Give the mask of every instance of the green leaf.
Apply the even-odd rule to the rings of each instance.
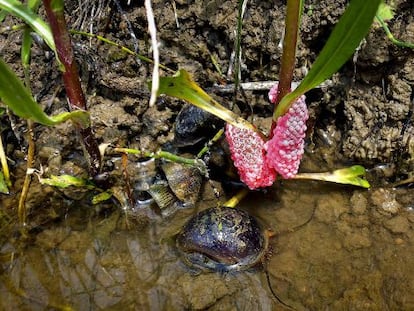
[[[0,171],[0,193],[7,194],[9,194],[9,191],[2,171]]]
[[[31,50],[33,39],[30,33],[31,29],[27,27],[23,30],[22,40],[21,51],[21,56],[23,67],[26,69],[28,69],[30,63],[31,51]]]
[[[85,127],[89,125],[89,115],[87,111],[78,110],[70,112],[66,112],[52,117],[47,116],[33,98],[28,90],[21,81],[4,61],[0,57],[0,99],[18,116],[27,119],[31,119],[41,124],[50,126],[58,124],[70,119],[81,124]]]
[[[11,187],[12,185],[10,178],[10,171],[8,166],[7,157],[4,148],[3,142],[1,136],[1,132],[0,135],[0,161],[1,169],[0,173],[2,174],[1,177],[1,183],[6,185],[7,187]]]
[[[194,82],[185,70],[181,69],[174,76],[168,77],[160,77],[160,83],[158,93],[157,95],[164,94],[184,100],[204,110],[237,127],[249,129],[256,131],[258,130],[250,123],[221,105],[211,97]]]
[[[49,178],[39,178],[39,181],[41,184],[48,185],[60,188],[66,188],[71,186],[88,189],[95,189],[95,185],[88,180],[81,178],[76,177],[69,175],[51,175],[51,177]]]
[[[36,12],[41,3],[41,0],[28,0],[27,2],[27,6],[32,10]]]
[[[51,0],[51,6],[53,11],[58,12],[63,12],[64,10],[64,1],[62,0]]]
[[[43,21],[39,16],[21,2],[16,0],[0,0],[0,8],[21,19],[27,24],[40,36],[41,36],[48,46],[56,53],[56,49],[52,33],[48,24]],[[30,3],[30,5],[36,5],[36,3]]]
[[[377,11],[377,16],[383,20],[386,21],[393,19],[395,14],[394,12],[394,8],[391,6],[385,3],[380,3],[380,4]]]
[[[28,76],[28,70],[30,62],[31,54],[31,50],[33,39],[31,35],[32,29],[28,27],[26,27],[23,31],[22,42],[21,53],[21,57],[23,66],[25,69],[25,75],[27,74]],[[28,0],[27,5],[28,9],[29,9],[36,13],[38,9],[41,2],[41,0]]]
[[[94,205],[108,200],[109,199],[113,196],[112,192],[108,191],[107,191],[100,193],[94,196],[91,201]]]
[[[304,179],[319,180],[331,182],[344,184],[348,184],[365,188],[369,188],[370,186],[369,182],[364,178],[366,171],[364,167],[359,165],[356,165],[346,168],[339,169],[332,172],[314,173],[304,173],[298,174],[293,178],[298,179]]]
[[[283,98],[275,110],[274,115],[275,120],[286,112],[290,106],[297,98],[313,88],[317,86],[337,72],[350,57],[368,32],[371,26],[381,0],[371,0],[367,1],[357,0],[352,0],[332,32],[328,40],[306,76],[296,89]]]

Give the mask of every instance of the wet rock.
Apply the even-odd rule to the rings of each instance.
[[[393,233],[396,234],[404,233],[408,232],[409,229],[410,231],[410,224],[406,217],[401,215],[392,218],[384,222],[384,226]]]
[[[399,211],[401,207],[399,203],[396,201],[395,194],[391,189],[380,188],[375,190],[374,190],[371,195],[371,201],[373,205],[377,208],[379,212],[383,212],[391,214],[395,214]]]
[[[237,286],[228,286],[222,277],[218,274],[209,273],[201,275],[195,278],[189,275],[183,275],[177,282],[182,284],[184,294],[187,299],[192,310],[204,310],[213,305],[219,300],[227,295],[231,295],[237,290]],[[209,284],[209,287],[204,285]]]

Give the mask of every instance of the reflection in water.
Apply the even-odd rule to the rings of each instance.
[[[88,222],[80,221],[79,214],[59,225],[52,226],[34,235],[34,243],[22,247],[11,240],[0,246],[1,269],[0,286],[0,310],[43,310],[47,309],[84,310],[114,309],[139,310],[230,310],[276,310],[283,309],[273,299],[267,286],[264,274],[260,269],[223,274],[215,273],[194,274],[181,262],[176,250],[173,237],[182,225],[195,211],[183,210],[170,218],[135,228],[125,229],[125,219],[116,212],[104,219],[92,219]],[[398,309],[414,309],[414,275],[410,259],[414,253],[413,238],[414,215],[409,207],[414,196],[407,190],[362,191],[340,186],[290,182],[266,196],[259,194],[248,198],[243,205],[275,231],[281,233],[271,240],[272,252],[268,265],[272,286],[281,299],[298,310],[345,309],[361,310]],[[289,232],[289,230],[306,221],[316,205],[316,211],[313,220],[299,231]],[[397,209],[390,209],[381,196],[399,201]],[[259,195],[261,204],[257,204]]]

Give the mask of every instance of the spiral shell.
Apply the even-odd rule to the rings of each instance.
[[[202,177],[200,171],[195,167],[190,166],[183,164],[170,162],[162,165],[162,169],[164,172],[170,188],[177,198],[185,204],[190,205],[194,205],[198,200],[201,187],[202,183]]]
[[[251,216],[246,212],[237,208],[221,207],[207,209],[197,214],[186,223],[182,230],[178,235],[176,241],[177,247],[182,255],[184,262],[192,267],[223,271],[238,270],[245,270],[260,263],[268,248],[269,236],[256,219]]]

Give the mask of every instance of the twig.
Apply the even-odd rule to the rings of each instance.
[[[147,57],[137,53],[128,48],[121,45],[102,36],[85,32],[77,30],[70,30],[71,33],[94,38],[105,43],[119,48],[120,50],[136,57],[140,60],[153,64],[154,62],[153,60]],[[169,68],[159,63],[159,67],[169,72],[174,73],[175,73],[175,70]]]
[[[21,224],[25,226],[26,222],[27,214],[26,205],[25,205],[29,189],[32,177],[29,169],[33,167],[35,152],[34,126],[33,120],[27,119],[28,127],[28,145],[27,160],[26,162],[27,168],[25,177],[18,204],[18,217]]]
[[[170,1],[172,2],[173,12],[174,10],[174,15],[176,23],[177,30],[178,29],[180,28],[180,24],[179,23],[177,11],[176,4],[174,0]]]
[[[153,54],[154,64],[153,69],[151,89],[151,96],[149,104],[150,108],[155,104],[159,87],[159,52],[157,38],[157,34],[155,22],[150,0],[145,0],[145,5],[148,22],[148,27],[150,34],[151,38],[151,42]]]

